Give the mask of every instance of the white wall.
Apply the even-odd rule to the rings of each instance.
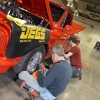
[[[91,49],[93,49],[97,41],[99,41],[100,43],[100,24],[99,23],[89,22],[88,20],[82,21],[86,24],[84,24],[80,22],[75,20],[75,22],[76,22],[86,27],[86,29],[78,33],[78,35],[81,39],[81,44]]]

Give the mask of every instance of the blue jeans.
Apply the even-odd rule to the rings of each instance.
[[[23,72],[19,73],[18,77],[20,78],[18,79],[25,80],[27,85],[32,88],[37,90],[40,94],[40,97],[44,100],[53,100],[57,97],[54,97],[45,87],[41,87],[38,83],[37,80],[35,80],[34,76],[29,74],[27,71],[21,71]]]
[[[76,68],[72,66],[72,78],[77,78],[77,73],[81,73],[81,69],[80,68]]]

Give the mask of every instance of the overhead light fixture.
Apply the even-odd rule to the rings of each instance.
[[[79,11],[78,10],[74,10],[74,16],[79,16]]]
[[[73,7],[73,0],[68,0],[67,3],[68,1],[67,6],[72,7]]]
[[[71,4],[70,7],[73,7],[73,4]]]
[[[70,2],[68,2],[67,6],[70,6]]]

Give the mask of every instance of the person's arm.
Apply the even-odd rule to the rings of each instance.
[[[65,59],[66,58],[68,58],[74,54],[72,52],[68,52],[70,53],[64,54]]]
[[[47,75],[45,77],[40,70],[39,72],[38,75],[38,82],[41,87],[48,87],[55,79],[57,75],[56,75],[57,73],[57,69],[55,68],[51,68],[47,73]],[[51,66],[54,67],[56,65]]]

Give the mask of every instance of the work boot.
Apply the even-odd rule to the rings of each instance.
[[[82,72],[79,72],[79,80],[81,80],[82,76]]]
[[[77,73],[76,78],[79,78],[80,81],[82,77],[82,75],[81,71]]]

